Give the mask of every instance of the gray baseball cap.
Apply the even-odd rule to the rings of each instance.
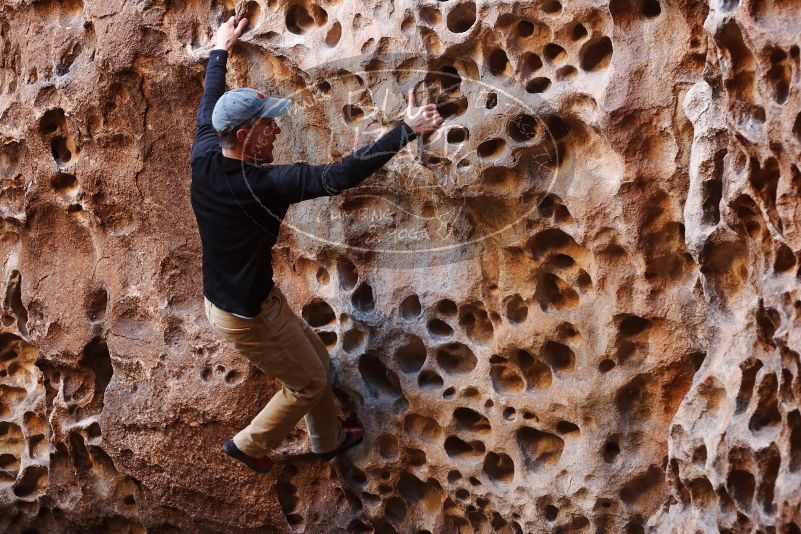
[[[292,102],[291,100],[271,97],[255,89],[249,88],[238,88],[224,93],[217,102],[213,110],[212,119],[213,128],[219,133],[232,130],[254,116],[269,118],[277,117],[287,112]]]

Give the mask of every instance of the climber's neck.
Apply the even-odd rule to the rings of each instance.
[[[232,149],[227,148],[223,148],[222,151],[223,156],[233,159],[244,160],[241,147],[236,147]]]

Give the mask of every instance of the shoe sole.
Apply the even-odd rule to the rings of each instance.
[[[226,454],[243,463],[251,469],[259,473],[265,473],[271,470],[272,466],[271,466],[266,469],[260,467],[252,462],[242,453],[235,446],[232,440],[227,440],[223,445],[223,449]]]
[[[328,461],[343,453],[349,449],[357,445],[362,442],[364,437],[363,433],[359,438],[349,442],[345,442],[336,449],[327,453],[315,453],[315,456],[319,459],[324,461]],[[348,433],[346,440],[351,439],[352,434]]]

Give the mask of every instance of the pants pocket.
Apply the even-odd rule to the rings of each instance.
[[[212,327],[224,333],[239,334],[250,332],[258,325],[258,317],[253,319],[247,319],[241,318],[218,308],[211,303],[207,309],[207,317]]]

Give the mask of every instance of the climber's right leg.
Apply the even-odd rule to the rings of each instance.
[[[327,370],[313,346],[294,317],[278,288],[274,287],[264,301],[259,315],[252,319],[243,319],[218,308],[212,304],[207,305],[207,315],[214,331],[229,342],[244,356],[265,373],[278,379],[283,386],[256,416],[249,425],[234,436],[233,442],[240,451],[253,458],[259,458],[283,441],[301,418],[315,407],[330,390]],[[316,440],[319,448],[327,451],[341,443],[341,430],[335,413],[331,414],[333,421],[324,427],[331,430],[330,435],[320,432]]]

